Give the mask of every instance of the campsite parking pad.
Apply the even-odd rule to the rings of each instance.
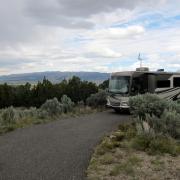
[[[111,111],[106,111],[74,118],[65,119],[45,124],[38,125],[16,130],[16,131],[0,136],[0,180],[83,180],[86,176],[86,170],[91,156],[95,147],[102,137],[113,130],[116,129],[118,124],[129,119],[129,115],[122,115],[114,113]]]

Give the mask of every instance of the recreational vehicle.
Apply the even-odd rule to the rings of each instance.
[[[152,93],[156,93],[159,97],[173,100],[177,100],[180,96],[180,73],[170,72],[166,72],[162,69],[155,71],[150,71],[148,70],[150,69],[141,67],[142,68],[137,68],[136,71],[129,71],[112,73],[110,78],[108,91],[107,106],[114,109],[115,111],[119,111],[123,109],[129,109],[128,101],[130,96],[134,96],[139,94]]]

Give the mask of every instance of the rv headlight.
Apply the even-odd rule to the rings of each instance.
[[[121,106],[128,106],[128,102],[124,101],[122,101],[121,104]]]

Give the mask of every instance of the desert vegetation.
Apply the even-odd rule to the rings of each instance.
[[[174,101],[162,99],[161,100],[158,96],[150,94],[145,94],[147,95],[140,95],[130,98],[129,104],[130,102],[131,111],[134,117],[135,118],[133,118],[137,128],[138,134],[148,134],[148,136],[152,136],[156,137],[159,136],[170,137],[176,139],[180,139],[180,105],[178,101]]]
[[[0,110],[0,134],[8,132],[18,128],[22,128],[33,124],[40,124],[52,121],[62,119],[60,118],[74,117],[85,114],[96,112],[100,110],[101,109],[95,109],[88,106],[83,105],[85,104],[80,104],[76,105],[72,102],[70,98],[65,95],[64,94],[59,102],[57,98],[50,99],[48,100],[38,108],[34,107],[28,108],[15,108],[12,106]]]
[[[106,100],[107,94],[104,90],[100,90],[100,91],[94,94],[91,94],[91,96],[87,98],[86,103],[88,106],[96,108],[100,107],[104,107],[106,104]]]
[[[38,82],[36,85],[32,85],[28,83],[24,85],[19,85],[15,86],[9,85],[5,83],[0,85],[0,108],[6,108],[10,106],[19,107],[35,107],[39,108],[47,99],[51,99],[55,97],[60,101],[62,96],[65,94],[75,103],[82,101],[86,104],[86,99],[92,94],[97,93],[99,89],[103,89],[105,87],[103,83],[99,85],[99,86],[94,83],[86,81],[83,81],[78,77],[75,77],[75,76],[68,80],[64,80],[59,83],[55,84],[51,83],[48,79],[44,78],[42,82]]]
[[[131,108],[132,116],[131,122],[126,123],[119,125],[118,129],[110,135],[104,138],[100,144],[96,147],[95,152],[91,159],[87,173],[88,179],[101,179],[105,180],[112,179],[150,179],[180,179],[180,122],[180,103],[161,99],[157,96],[152,94],[145,94],[132,97],[129,102]]]
[[[103,110],[106,102],[106,95],[105,91],[101,90],[97,91],[99,87],[92,83],[83,81],[76,77],[74,77],[68,81],[64,81],[59,84],[52,84],[49,80],[44,79],[42,83],[39,82],[36,86],[32,87],[28,84],[21,86],[13,87],[6,84],[0,86],[0,101],[1,105],[0,114],[0,134],[30,125],[35,124],[39,124],[44,123],[55,120],[72,116],[77,116],[98,111]],[[6,97],[7,99],[7,103],[5,100],[1,100]],[[69,94],[72,98],[72,99],[67,95]],[[67,94],[61,94],[65,92]]]

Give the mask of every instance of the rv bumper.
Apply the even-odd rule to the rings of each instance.
[[[108,108],[117,109],[129,109],[131,107],[127,106],[114,106],[106,104],[107,109]]]
[[[116,104],[111,102],[108,100],[107,101],[106,107],[108,108],[119,109],[129,109],[130,108],[128,104],[128,102],[123,102],[123,101]]]

